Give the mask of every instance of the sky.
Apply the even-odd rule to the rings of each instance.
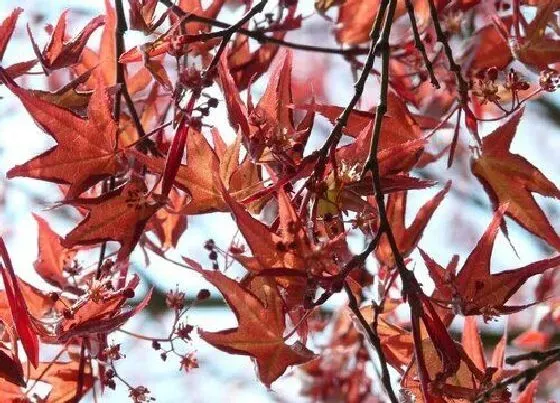
[[[227,355],[197,340],[194,344],[202,368],[187,374],[179,370],[179,364],[171,359],[162,364],[157,352],[151,350],[149,343],[135,342],[116,336],[115,343],[124,340],[124,352],[131,357],[119,363],[123,375],[135,385],[145,384],[160,402],[170,402],[245,399],[252,402],[265,402],[281,398],[296,401],[299,382],[294,375],[275,383],[271,393],[255,380],[254,367],[248,357]],[[6,201],[0,215],[0,224],[3,232],[8,231],[8,244],[17,272],[34,281],[32,265],[36,255],[37,228],[31,213],[36,212],[48,219],[57,232],[64,234],[74,226],[74,221],[67,219],[67,215],[78,218],[69,208],[63,209],[64,215],[47,207],[60,199],[60,194],[54,186],[30,179],[18,178],[11,181],[6,190]],[[436,213],[420,246],[442,265],[455,254],[460,254],[463,261],[484,231],[492,216],[487,197],[476,180],[453,182],[458,192],[451,192]],[[49,148],[54,144],[34,124],[18,102],[2,86],[0,116],[0,174]],[[103,1],[77,1],[5,0],[0,3],[0,17],[7,15],[15,6],[23,4],[25,11],[18,24],[16,40],[9,45],[4,61],[5,65],[35,57],[25,33],[25,25],[33,14],[44,14],[44,22],[55,23],[63,9],[70,8],[71,27],[80,26],[103,9]],[[559,130],[539,110],[538,104],[530,104],[513,143],[512,152],[522,154],[556,184],[560,184],[560,166],[557,162],[560,139]],[[174,256],[177,260],[182,255],[197,259],[207,266],[209,261],[201,245],[210,237],[225,249],[236,232],[227,213],[189,217],[189,227]],[[492,259],[493,271],[515,268],[549,256],[541,243],[514,223],[509,222],[512,243],[517,247],[519,258],[500,233]],[[174,288],[177,283],[192,296],[208,285],[197,275],[155,257],[148,271],[143,267],[141,254],[137,254],[134,261],[137,267],[163,289]],[[345,106],[352,94],[352,81],[348,69],[340,58],[319,59],[328,69],[325,89],[325,102]],[[193,308],[189,314],[189,323],[211,331],[235,326],[235,316],[227,310],[216,308]],[[171,318],[167,315],[157,316],[140,315],[125,326],[127,330],[155,336],[160,330],[164,335],[169,327]],[[429,190],[414,193],[409,199],[407,219],[411,219],[420,206],[442,188],[442,183]],[[536,196],[537,200],[550,217],[553,226],[560,231],[560,202]],[[440,164],[429,169],[448,178],[469,168],[465,165],[455,166],[449,172]],[[233,132],[227,129],[227,119],[223,106],[214,118],[220,126],[220,131],[233,139]],[[416,251],[411,256],[418,261],[415,271],[421,282],[429,289],[430,283]],[[123,401],[129,393],[121,386],[116,392],[109,392],[102,401]],[[315,145],[320,144],[321,135],[328,133],[329,125],[319,117],[316,127]],[[315,66],[305,63],[295,64],[296,74],[304,76]],[[38,43],[43,44],[46,39],[38,24],[31,24]],[[475,194],[487,205],[483,210],[468,201],[470,194]],[[501,319],[488,325],[497,333],[503,329],[505,322]],[[437,144],[449,143],[451,132],[438,135]],[[42,81],[26,78],[25,86],[40,86]],[[254,86],[256,100],[266,79]],[[141,38],[128,34],[126,43],[131,44]],[[309,32],[305,32],[296,38],[303,41],[310,39]],[[371,95],[364,100],[364,105],[373,105],[375,101]],[[352,239],[352,246],[357,253],[361,248],[360,243]],[[235,21],[235,16],[225,13],[221,19]],[[328,302],[334,306],[341,303],[341,297]],[[324,30],[325,26],[320,20],[311,20]],[[493,127],[484,125],[482,133],[488,133]],[[551,99],[558,104],[560,99],[556,93]],[[312,9],[305,9],[302,14],[309,15]],[[468,237],[460,236],[466,232]]]

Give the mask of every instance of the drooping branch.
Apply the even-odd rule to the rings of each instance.
[[[385,203],[385,196],[382,189],[378,157],[378,152],[381,134],[382,122],[388,106],[389,66],[390,51],[389,38],[397,4],[397,0],[390,0],[381,37],[377,46],[377,50],[381,55],[382,61],[379,103],[377,108],[368,158],[364,167],[362,178],[371,173],[376,203],[378,207],[380,226],[379,231],[385,234],[395,261],[396,266],[403,285],[403,294],[409,303],[413,332],[415,356],[419,368],[418,372],[421,382],[422,392],[426,401],[430,401],[427,382],[427,373],[422,348],[420,329],[420,319],[423,309],[420,299],[422,292],[421,288],[413,273],[408,270],[393,233],[387,213]]]
[[[377,353],[381,368],[381,379],[389,398],[392,403],[397,403],[398,399],[395,394],[391,385],[391,381],[387,361],[382,349],[381,341],[377,333],[367,321],[360,311],[358,302],[347,282],[344,283],[344,288],[349,300],[349,307],[360,323],[367,335],[369,341],[374,347]]]
[[[405,2],[408,14],[412,29],[415,46],[422,56],[426,69],[430,77],[431,84],[437,89],[441,87],[435,75],[432,63],[429,59],[427,55],[425,47],[420,37],[418,29],[417,22],[415,14],[414,7],[412,0],[406,0]]]
[[[459,97],[459,103],[461,108],[465,113],[465,120],[473,116],[468,104],[469,102],[469,85],[463,76],[461,66],[456,62],[450,45],[449,44],[447,36],[444,32],[439,19],[437,8],[433,0],[428,0],[430,15],[433,22],[436,35],[436,40],[442,44],[444,52],[450,66],[450,70],[454,73]],[[481,140],[477,133],[473,133],[473,135],[478,144],[481,145]]]

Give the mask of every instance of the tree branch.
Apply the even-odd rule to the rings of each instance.
[[[390,376],[386,359],[382,349],[381,341],[376,331],[369,324],[360,311],[358,302],[347,282],[344,282],[344,288],[349,300],[349,307],[360,323],[367,335],[370,342],[374,347],[377,353],[381,368],[381,379],[389,398],[392,403],[398,403],[398,399],[392,389]]]
[[[535,379],[537,375],[553,364],[560,361],[560,349],[556,348],[545,352],[535,352],[507,358],[506,362],[511,363],[515,363],[524,360],[533,359],[542,361],[537,364],[524,370],[513,376],[495,384],[494,386],[481,393],[475,400],[476,403],[480,403],[487,402],[493,393],[506,388],[510,385],[520,382],[522,382],[519,386],[519,390],[523,391],[531,381]]]
[[[407,10],[413,33],[414,41],[416,49],[420,52],[423,58],[424,63],[430,77],[431,82],[434,87],[438,89],[440,88],[440,84],[435,76],[432,63],[429,59],[427,55],[425,47],[422,41],[418,30],[417,23],[415,15],[414,6],[411,0],[405,0]]]

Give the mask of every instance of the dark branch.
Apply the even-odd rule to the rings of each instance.
[[[374,347],[377,353],[381,368],[381,379],[389,398],[391,402],[395,403],[399,402],[391,385],[391,381],[386,358],[382,350],[381,341],[376,331],[369,324],[360,311],[358,302],[349,285],[345,281],[344,288],[349,300],[349,307],[360,323],[367,335],[370,342]]]

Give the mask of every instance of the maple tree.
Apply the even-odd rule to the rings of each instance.
[[[173,362],[188,374],[207,364],[198,360],[197,345],[206,344],[228,354],[248,356],[255,362],[256,380],[273,390],[278,379],[289,374],[299,380],[301,395],[313,401],[526,402],[552,397],[560,350],[555,344],[560,329],[559,296],[560,238],[557,219],[534,194],[560,200],[560,190],[542,170],[543,163],[511,149],[520,125],[529,120],[526,105],[535,105],[560,87],[560,0],[315,0],[239,1],[211,0],[104,0],[102,13],[75,27],[69,23],[73,8],[61,13],[55,25],[47,25],[45,46],[31,23],[23,39],[17,36],[27,11],[17,6],[0,23],[0,84],[8,95],[1,102],[13,102],[56,144],[7,170],[8,185],[20,176],[50,183],[57,200],[47,212],[32,212],[38,229],[34,282],[15,263],[10,231],[4,229],[0,238],[0,401],[76,402],[88,397],[111,401],[115,389],[124,390],[133,402],[152,401],[159,397],[121,368],[121,361],[134,359],[129,342],[147,343],[163,363]],[[539,249],[541,257],[502,271],[491,258],[500,232],[513,253],[521,255],[525,246],[509,233],[513,222]],[[456,204],[457,215],[475,222],[463,205],[471,197],[492,218],[483,234],[470,235],[467,227],[449,215],[439,234],[432,222],[444,205]],[[127,327],[155,305],[159,295],[173,319],[166,336],[134,333]],[[188,315],[210,301],[225,302],[238,324],[213,330],[191,323]],[[156,278],[161,261],[204,280],[213,291],[182,282],[165,294],[146,280],[145,272]],[[190,236],[189,221],[207,222],[219,213],[237,233],[228,245],[212,240],[212,234],[224,228],[207,228],[207,241],[197,246]],[[441,253],[422,243],[428,237],[458,239],[456,253],[472,238],[478,240],[459,269],[459,254],[444,267],[433,256]],[[482,327],[501,316],[529,314],[540,311],[531,326],[517,326],[516,338],[508,337],[508,321],[497,343],[488,342]],[[349,100],[337,93],[334,103],[325,91],[337,87],[320,63],[313,64],[313,54],[337,64],[336,71],[355,80]],[[71,211],[74,227],[63,236],[54,230],[51,211]],[[7,65],[3,60],[19,40],[35,57]],[[532,278],[538,279],[531,300],[517,293]],[[209,259],[195,259],[182,249],[181,242],[207,254]],[[320,41],[293,40],[307,30]],[[474,193],[461,187],[464,182],[481,183]]]

